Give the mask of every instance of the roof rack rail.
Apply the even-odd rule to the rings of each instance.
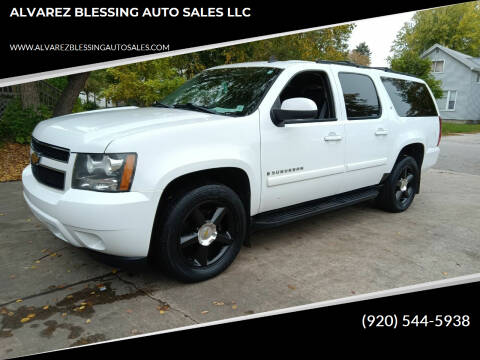
[[[353,66],[359,68],[370,68],[367,66],[361,65],[348,61],[340,60],[336,61],[330,60],[323,60],[320,59],[316,60],[316,63],[328,64],[332,64],[348,66]]]
[[[369,68],[380,70],[387,72],[389,72],[404,75],[415,77],[419,78],[417,77],[419,76],[408,73],[396,71],[391,69],[392,68],[384,67],[371,67]]]
[[[317,62],[315,63],[327,64],[331,64],[349,66],[358,67],[356,68],[374,69],[398,74],[410,76],[419,78],[418,77],[417,75],[396,71],[391,69],[392,68],[384,67],[373,67],[357,64],[349,61],[345,61],[341,60],[342,61],[324,60],[319,59],[315,61]]]
[[[387,67],[372,67],[370,68],[375,69],[382,70],[388,72],[395,72],[395,71]]]

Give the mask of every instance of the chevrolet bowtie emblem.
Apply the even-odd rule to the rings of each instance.
[[[39,164],[40,160],[40,156],[35,152],[32,152],[31,157],[31,162],[34,166],[35,165]]]

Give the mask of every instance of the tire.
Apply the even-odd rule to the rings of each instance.
[[[420,175],[419,167],[414,157],[406,156],[396,163],[392,172],[387,179],[379,195],[376,200],[377,205],[384,210],[395,213],[404,211],[409,208],[418,190]]]
[[[172,200],[165,211],[165,218],[157,232],[156,240],[153,257],[170,275],[183,282],[196,282],[206,280],[223,272],[233,261],[237,255],[244,241],[247,231],[247,222],[245,209],[239,197],[232,189],[220,184],[208,184],[188,191]]]

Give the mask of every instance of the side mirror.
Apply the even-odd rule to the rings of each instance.
[[[280,109],[272,109],[272,118],[274,122],[277,126],[284,126],[285,124],[292,123],[305,122],[301,120],[310,119],[314,119],[318,114],[318,109],[315,102],[310,99],[301,97],[287,99],[282,103]]]

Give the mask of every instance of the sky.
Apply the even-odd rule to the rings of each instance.
[[[353,31],[349,43],[349,49],[352,50],[361,42],[366,42],[372,53],[371,60],[371,66],[383,67],[387,67],[388,63],[386,59],[391,54],[390,49],[398,31],[400,30],[404,23],[410,21],[415,12],[409,12],[398,14],[363,20],[353,22],[357,25]]]

